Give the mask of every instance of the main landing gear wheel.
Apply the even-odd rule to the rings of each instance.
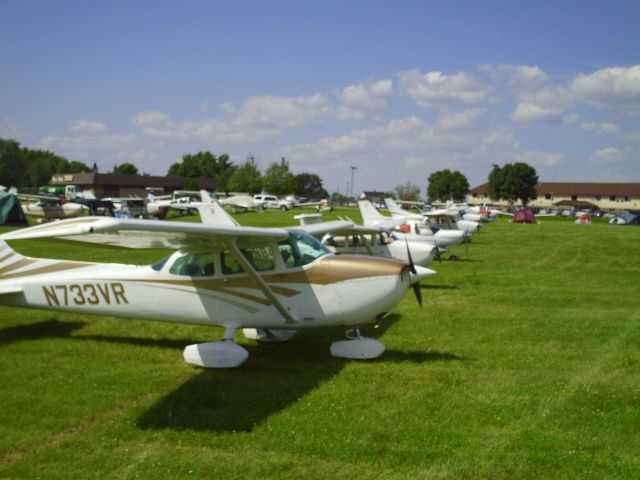
[[[262,343],[281,343],[289,341],[297,332],[296,330],[270,329],[264,329],[244,328],[243,333],[246,338],[249,339],[255,340]]]
[[[248,351],[242,347],[234,343],[233,339],[235,331],[233,328],[228,328],[225,333],[225,340],[223,341],[189,345],[184,349],[183,356],[186,362],[192,365],[208,368],[236,368],[243,364],[247,359],[249,355]]]
[[[361,336],[358,328],[347,331],[345,340],[338,341],[331,343],[330,351],[332,356],[337,357],[351,359],[374,359],[379,357],[385,350],[384,344],[376,339],[363,337]]]

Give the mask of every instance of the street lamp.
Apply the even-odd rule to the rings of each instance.
[[[350,197],[353,198],[353,193],[354,177],[354,173],[357,168],[356,166],[351,166],[351,174],[350,193]]]

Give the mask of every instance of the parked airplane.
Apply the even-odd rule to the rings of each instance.
[[[183,355],[188,363],[204,367],[217,368],[238,367],[248,358],[248,351],[232,341],[238,328],[252,328],[278,332],[343,324],[355,331],[355,335],[331,344],[331,355],[356,359],[376,358],[385,350],[384,344],[378,340],[361,336],[358,325],[380,321],[400,302],[409,286],[413,285],[418,297],[420,293],[418,282],[434,272],[428,269],[394,260],[372,257],[331,254],[321,243],[304,232],[294,229],[215,226],[181,222],[93,217],[83,217],[17,230],[0,235],[0,304],[8,305],[219,326],[225,329],[224,341],[190,345],[185,348]],[[141,266],[27,258],[11,249],[4,240],[40,238],[63,237],[74,240],[135,248],[172,248],[178,251],[152,265]]]
[[[63,197],[60,198],[47,195],[27,194],[16,193],[16,196],[22,200],[32,201],[34,203],[25,203],[21,204],[24,215],[35,216],[46,220],[61,219],[76,217],[83,215],[86,206],[79,203],[68,201]]]
[[[379,226],[364,226],[356,225],[351,222],[321,222],[321,214],[302,214],[293,217],[301,222],[300,228],[317,237],[322,239],[322,243],[329,247],[333,251],[339,253],[360,254],[391,258],[407,262],[413,261],[417,265],[426,266],[430,263],[436,254],[436,245],[432,242],[423,241],[414,235],[408,236],[388,230]]]
[[[392,199],[386,199],[387,205],[392,214],[392,217],[387,217],[383,215],[367,200],[362,200],[358,202],[360,210],[365,226],[375,225],[392,230],[398,229],[404,225],[409,225],[412,233],[419,234],[416,238],[422,238],[431,242],[439,248],[446,247],[451,247],[459,245],[464,241],[464,233],[456,229],[452,229],[436,228],[434,233],[431,226],[426,221],[425,217],[399,208]]]

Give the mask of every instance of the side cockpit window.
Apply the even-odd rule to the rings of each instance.
[[[171,266],[169,272],[173,274],[184,276],[196,277],[213,276],[215,268],[214,270],[213,254],[209,253],[197,254],[188,253],[178,257]]]
[[[287,268],[293,268],[302,266],[311,263],[316,259],[329,253],[329,249],[313,237],[303,232],[297,231],[290,231],[290,235],[288,239],[278,243],[278,248]]]

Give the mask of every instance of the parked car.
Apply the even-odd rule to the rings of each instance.
[[[294,205],[293,201],[284,199],[280,199],[276,196],[267,194],[259,194],[254,196],[254,202],[256,205],[260,205],[264,208],[281,209],[279,210],[285,211],[290,210]]]

